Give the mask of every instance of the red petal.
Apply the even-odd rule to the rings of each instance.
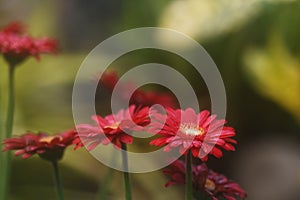
[[[212,149],[211,155],[212,153],[215,157],[220,158],[224,155],[223,154],[221,150],[215,147]]]
[[[131,144],[133,141],[133,140],[132,136],[125,134],[120,137],[120,141],[127,144]]]

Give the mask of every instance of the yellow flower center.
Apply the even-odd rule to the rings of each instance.
[[[201,127],[199,127],[195,124],[189,123],[184,123],[186,124],[181,124],[179,130],[180,128],[180,131],[187,135],[193,136],[197,136],[202,135],[205,133],[205,129]]]
[[[120,122],[116,122],[110,125],[106,126],[103,127],[105,128],[118,129],[118,128],[120,124]]]
[[[62,140],[62,137],[60,136],[46,136],[42,138],[41,137],[40,142],[44,142],[51,143],[52,140],[56,138],[60,138],[58,139]]]
[[[206,179],[205,186],[205,188],[211,191],[215,190],[216,189],[216,185],[215,184],[212,180],[208,179]]]

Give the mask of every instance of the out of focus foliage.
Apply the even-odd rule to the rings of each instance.
[[[300,75],[300,60],[296,57],[292,55],[283,43],[281,39],[277,37],[275,39],[271,36],[269,45],[264,49],[252,49],[248,51],[245,55],[246,72],[249,77],[249,80],[258,92],[259,92],[264,96],[269,98],[273,100],[285,109],[292,114],[300,121]]]

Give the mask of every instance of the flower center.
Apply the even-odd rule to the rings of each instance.
[[[120,122],[116,122],[110,125],[105,126],[104,128],[118,129],[118,128],[120,124]]]
[[[44,142],[51,143],[52,140],[56,138],[59,138],[61,141],[62,137],[60,136],[46,136],[42,138],[41,137],[40,142]]]
[[[200,127],[199,128],[196,124],[188,123],[184,123],[186,124],[181,124],[179,130],[180,128],[180,131],[187,135],[195,136],[202,135],[206,132],[205,131],[204,128]]]
[[[210,191],[212,191],[216,189],[216,185],[215,184],[212,180],[208,179],[206,179],[205,185],[206,186],[204,187]]]

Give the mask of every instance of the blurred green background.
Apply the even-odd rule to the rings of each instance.
[[[229,124],[237,130],[237,139],[239,143],[236,153],[226,153],[222,159],[210,159],[209,166],[235,180],[247,191],[249,200],[297,200],[300,196],[300,39],[300,1],[294,0],[191,0],[113,1],[95,0],[88,3],[80,0],[67,1],[49,0],[40,1],[32,0],[0,0],[0,27],[12,21],[21,21],[28,25],[28,32],[35,36],[47,35],[58,39],[61,45],[61,53],[56,56],[43,56],[40,63],[33,59],[26,61],[16,72],[16,85],[17,101],[14,134],[21,134],[28,130],[39,131],[58,132],[74,127],[71,104],[73,81],[83,59],[95,46],[108,37],[128,29],[147,26],[164,27],[175,29],[188,35],[197,40],[206,49],[217,65],[222,75],[227,93],[227,117]],[[103,184],[103,179],[108,170],[106,166],[97,161],[83,149],[75,151],[68,149],[62,162],[62,175],[67,199],[99,199],[97,193]],[[44,199],[55,199],[51,165],[35,157],[28,160],[14,158],[12,171],[11,200]],[[203,107],[209,109],[210,105],[209,95],[205,85],[194,75],[192,67],[187,63],[174,55],[152,50],[141,50],[124,57],[114,63],[111,67],[122,73],[136,65],[151,62],[159,62],[173,67],[189,77]],[[167,189],[163,186],[167,179],[160,171],[143,174],[132,174],[134,195],[135,199],[183,199],[183,188],[175,186]],[[109,188],[107,199],[123,199],[122,175],[118,172],[114,172]],[[1,118],[5,107],[7,67],[1,57],[0,62],[0,80]],[[175,42],[161,36],[162,42],[182,48],[181,44]],[[133,149],[140,152],[147,143],[140,141]],[[102,104],[104,113],[108,106]]]

